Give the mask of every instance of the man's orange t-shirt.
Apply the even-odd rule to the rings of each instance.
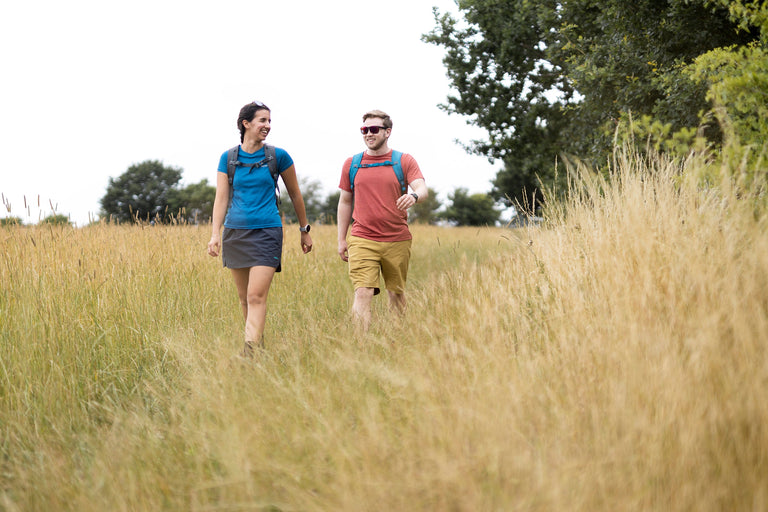
[[[399,183],[392,166],[379,166],[375,167],[359,167],[355,179],[353,222],[350,235],[376,241],[391,242],[408,240],[412,238],[407,222],[407,211],[399,211],[396,206],[397,199],[402,195]],[[406,183],[424,178],[414,158],[408,154],[402,153],[401,164]],[[352,157],[344,162],[339,187],[343,191],[351,192],[349,173]],[[388,161],[392,156],[391,152],[378,156],[370,156],[365,152],[361,164],[372,164]]]

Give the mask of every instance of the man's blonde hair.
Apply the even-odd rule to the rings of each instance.
[[[382,119],[384,128],[392,129],[393,124],[391,119],[389,115],[384,112],[380,110],[372,110],[363,115],[363,119],[364,123],[368,118],[378,118]]]

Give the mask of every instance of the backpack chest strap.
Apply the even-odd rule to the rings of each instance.
[[[264,165],[268,165],[272,159],[271,155],[257,162],[249,164],[244,163],[237,160],[231,163],[236,167],[240,166],[252,169],[264,166]]]
[[[407,192],[407,185],[401,164],[402,153],[398,151],[392,151],[392,159],[385,162],[381,162],[365,164],[362,161],[364,153],[359,153],[354,156],[351,163],[349,171],[350,187],[354,194],[354,182],[358,169],[363,168],[386,166],[392,167],[396,177],[400,186],[401,193],[404,194]]]
[[[231,205],[234,189],[234,178],[235,172],[238,166],[249,168],[250,170],[267,165],[274,182],[275,186],[276,204],[279,208],[281,202],[278,181],[279,173],[275,147],[264,143],[265,158],[253,164],[247,164],[243,163],[238,160],[240,146],[236,146],[228,150],[227,165],[227,171],[229,187],[229,204]]]
[[[391,161],[387,161],[385,162],[366,164],[362,164],[358,166],[361,168],[377,167],[382,166],[394,166],[395,164]]]

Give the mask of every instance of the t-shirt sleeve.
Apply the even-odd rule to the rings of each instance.
[[[407,154],[403,154],[401,161],[404,173],[406,178],[406,182],[409,184],[418,179],[424,179],[424,177],[417,162],[411,155]]]
[[[340,189],[348,192],[352,191],[349,178],[349,171],[352,161],[352,157],[347,158],[347,159],[342,167],[342,170],[340,178],[339,187]]]
[[[225,173],[226,175],[227,171],[227,166],[228,150],[221,155],[218,167],[218,172]]]
[[[282,173],[294,164],[293,160],[288,153],[284,149],[276,147],[275,149],[276,159],[277,159],[279,172]]]

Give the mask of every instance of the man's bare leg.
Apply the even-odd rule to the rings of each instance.
[[[363,332],[367,332],[370,326],[371,318],[371,304],[375,289],[362,287],[355,290],[352,312],[358,326]]]

